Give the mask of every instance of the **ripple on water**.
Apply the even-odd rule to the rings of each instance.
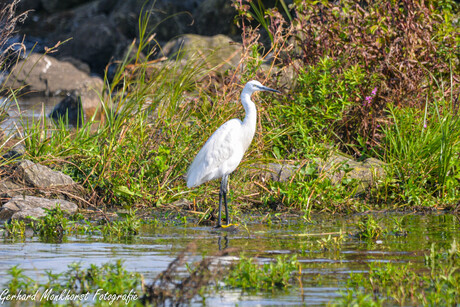
[[[213,231],[211,227],[194,226],[143,228],[139,236],[131,243],[106,243],[99,237],[69,237],[66,242],[58,244],[41,243],[36,239],[27,239],[25,243],[3,242],[0,252],[0,283],[5,284],[9,278],[7,271],[12,265],[18,265],[25,270],[26,275],[41,281],[45,280],[45,270],[51,270],[55,273],[66,271],[71,263],[78,262],[84,267],[94,264],[100,265],[111,261],[124,260],[126,270],[143,273],[147,282],[166,269],[171,261],[193,241],[197,247],[197,256],[191,259],[197,260],[202,253],[210,254],[226,247],[236,248],[251,257],[257,256],[260,263],[266,263],[280,256],[296,255],[301,265],[302,287],[294,287],[290,292],[274,293],[265,293],[258,295],[243,294],[236,290],[224,290],[206,299],[206,305],[233,306],[281,306],[298,305],[304,303],[308,305],[321,305],[338,296],[338,292],[344,289],[350,273],[366,273],[369,263],[408,263],[423,263],[423,254],[429,250],[433,242],[439,245],[450,243],[453,238],[458,238],[460,233],[457,220],[452,215],[408,215],[403,218],[402,225],[408,232],[406,237],[388,236],[380,238],[378,244],[372,240],[360,240],[352,236],[346,236],[346,240],[341,249],[336,251],[309,250],[310,243],[325,237],[320,235],[335,232],[352,233],[357,230],[354,224],[360,218],[356,216],[332,219],[326,216],[317,216],[314,223],[305,223],[299,220],[285,221],[281,224],[275,224],[271,227],[258,223],[251,224],[237,233],[222,233]],[[392,227],[393,215],[383,215],[379,221],[384,227]],[[238,259],[236,254],[222,258],[226,266],[232,260]],[[317,276],[321,276],[321,283],[317,283]]]

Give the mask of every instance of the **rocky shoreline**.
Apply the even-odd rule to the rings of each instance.
[[[133,20],[138,20],[142,10],[137,1],[74,1],[70,7],[65,6],[59,1],[23,1],[20,10],[34,9],[19,33],[39,37],[50,46],[73,37],[52,53],[32,53],[13,67],[4,85],[7,88],[20,88],[23,95],[63,97],[48,116],[55,119],[67,116],[70,124],[79,126],[84,122],[104,122],[104,109],[111,108],[110,99],[104,99],[104,80],[99,76],[107,66],[123,57],[135,34]],[[235,13],[226,1],[216,0],[192,1],[156,1],[156,7],[161,13],[155,13],[150,23],[159,22],[163,6],[168,7],[167,12],[181,12],[186,9],[192,13],[184,15],[200,21],[192,25],[181,13],[174,17],[174,30],[167,21],[155,28],[156,38],[163,40],[171,38],[167,43],[163,43],[157,59],[152,65],[153,69],[179,65],[195,58],[205,60],[206,70],[218,74],[223,74],[230,69],[236,70],[241,61],[243,51],[241,44],[231,39],[236,36],[233,26],[224,26],[226,19],[232,19]],[[23,150],[19,144],[5,155],[4,159],[17,159],[3,169],[0,179],[0,193],[6,202],[0,210],[0,219],[21,219],[27,216],[38,217],[45,215],[44,209],[50,209],[60,204],[61,208],[71,213],[76,212],[79,195],[83,189],[68,176],[51,168],[22,159]],[[349,157],[339,154],[333,154],[325,160],[317,159],[305,162],[314,165],[317,173],[324,174],[334,184],[341,183],[344,179],[355,180],[357,184],[356,194],[362,193],[376,180],[385,176],[384,163],[373,158],[359,163]],[[300,167],[289,164],[270,163],[265,165],[254,165],[250,171],[252,175],[257,175],[261,180],[290,181]],[[284,69],[281,73],[283,79],[292,80],[290,71]],[[202,25],[209,19],[215,21],[209,28]],[[218,34],[214,31],[224,32],[229,35]],[[268,65],[260,70],[272,69]],[[198,34],[183,34],[190,31]],[[209,10],[217,7],[211,14]]]
[[[28,17],[19,28],[19,35],[26,35],[32,45],[35,38],[39,43],[36,52],[44,53],[44,46],[50,47],[65,41],[54,54],[57,59],[72,58],[87,64],[93,73],[101,75],[108,64],[121,60],[134,39],[138,37],[139,21],[145,13],[149,15],[148,32],[155,33],[155,40],[160,46],[164,46],[166,42],[185,34],[195,34],[203,36],[211,36],[223,34],[234,40],[238,40],[240,33],[233,21],[237,11],[231,6],[231,1],[223,0],[189,0],[185,1],[169,0],[149,1],[123,0],[82,0],[64,1],[28,0],[19,2],[17,13],[28,11]]]
[[[73,215],[77,210],[79,201],[83,195],[84,188],[78,184],[69,176],[46,166],[26,160],[19,159],[8,165],[3,167],[0,177],[0,195],[3,200],[7,200],[0,209],[0,220],[36,218],[45,216],[47,210],[52,209],[59,205],[62,210]],[[368,159],[363,162],[357,162],[352,159],[336,153],[325,160],[317,159],[308,162],[315,166],[317,172],[330,179],[332,184],[339,184],[345,179],[356,181],[356,195],[362,193],[376,181],[385,176],[384,163],[375,159]],[[250,173],[259,177],[261,181],[269,180],[283,182],[291,179],[300,168],[291,164],[270,163],[265,165],[253,165],[250,169]],[[18,158],[18,148],[6,154]]]

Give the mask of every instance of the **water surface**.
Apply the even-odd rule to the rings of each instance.
[[[8,109],[8,116],[5,121],[0,123],[0,127],[3,131],[12,132],[16,132],[19,127],[30,125],[34,122],[43,119],[43,115],[48,116],[56,104],[64,98],[62,97],[35,97],[27,97],[27,99],[18,98],[17,102],[5,102],[4,98],[0,98],[1,103],[7,103],[11,106]]]
[[[147,282],[166,269],[169,263],[192,242],[197,245],[197,253],[191,260],[200,258],[203,253],[210,255],[221,249],[230,248],[237,248],[247,256],[256,257],[260,263],[271,261],[279,255],[296,255],[302,267],[302,286],[297,285],[287,292],[241,294],[240,290],[226,290],[206,298],[206,305],[235,306],[280,306],[305,304],[310,305],[323,305],[340,295],[339,292],[344,290],[350,273],[367,272],[369,262],[391,262],[404,264],[409,262],[422,264],[424,255],[430,250],[432,243],[442,246],[448,246],[454,238],[460,239],[459,220],[453,215],[405,215],[387,214],[376,217],[380,225],[390,228],[394,226],[394,218],[402,219],[401,225],[407,232],[407,236],[399,236],[392,234],[372,240],[361,240],[352,235],[356,230],[355,224],[361,217],[357,215],[345,217],[322,215],[314,217],[311,222],[306,222],[300,218],[288,220],[268,225],[255,220],[239,227],[239,233],[229,233],[216,231],[211,227],[189,224],[159,227],[145,225],[138,236],[130,243],[107,243],[100,237],[76,236],[68,237],[65,242],[57,244],[42,243],[36,238],[27,238],[24,243],[3,241],[0,251],[0,283],[3,288],[9,279],[7,269],[14,265],[18,265],[32,278],[45,281],[45,270],[51,270],[55,273],[67,271],[69,263],[80,262],[84,268],[92,264],[101,264],[122,259],[127,270],[143,273]],[[339,250],[322,251],[317,248],[309,249],[310,243],[341,231],[346,234],[346,239]],[[224,261],[237,258],[238,253]]]

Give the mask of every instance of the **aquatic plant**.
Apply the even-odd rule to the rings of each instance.
[[[8,274],[12,277],[8,283],[8,294],[14,295],[20,293],[22,296],[18,298],[13,297],[12,301],[22,302],[27,301],[31,303],[36,302],[40,302],[40,304],[50,304],[55,303],[60,300],[73,304],[91,302],[95,305],[112,305],[114,302],[128,306],[137,306],[143,280],[142,275],[138,273],[129,272],[123,268],[123,264],[120,259],[114,263],[107,263],[100,265],[91,265],[85,269],[78,263],[69,264],[67,271],[60,274],[56,274],[51,272],[46,272],[46,276],[47,280],[43,282],[38,282],[29,277],[24,274],[24,270],[16,266],[9,269]]]
[[[23,272],[25,271],[22,269],[18,267],[20,266],[13,266],[6,272],[11,276],[11,280],[8,283],[7,287],[10,293],[18,293],[19,291],[23,291],[23,293],[32,293],[34,292],[36,288],[36,284],[34,280],[28,276],[26,276]]]
[[[392,304],[405,305],[444,306],[451,306],[457,304],[460,299],[460,253],[456,240],[451,242],[450,248],[438,248],[433,244],[431,250],[425,257],[425,270],[421,270],[415,264],[411,263],[404,264],[390,263],[385,264],[379,263],[369,263],[369,274],[350,274],[347,292],[342,294],[341,298],[334,302],[338,305],[347,305],[353,302],[357,302],[358,298],[370,306],[376,305],[376,306]]]
[[[63,239],[65,234],[68,233],[69,227],[69,223],[68,219],[64,215],[64,210],[63,212],[58,204],[55,208],[51,209],[44,209],[46,213],[45,217],[39,218],[32,218],[30,225],[36,235],[37,234],[43,241],[61,242]]]
[[[345,234],[340,231],[340,234],[336,236],[333,236],[329,234],[327,237],[324,237],[316,241],[316,245],[323,251],[335,251],[340,250],[343,244],[346,240],[346,238]]]
[[[364,216],[360,218],[358,222],[353,225],[357,227],[357,231],[354,235],[359,238],[362,239],[376,239],[384,235],[388,232],[387,229],[380,225],[377,220],[375,220],[373,216],[369,214]]]
[[[143,220],[136,216],[136,210],[131,210],[126,214],[120,214],[120,218],[112,221],[106,221],[102,224],[84,219],[80,216],[71,216],[71,219],[67,218],[59,205],[52,209],[45,209],[46,215],[41,218],[31,218],[27,221],[21,220],[13,220],[9,223],[5,223],[5,231],[4,235],[8,237],[19,237],[25,240],[25,231],[28,226],[33,230],[33,235],[37,235],[42,241],[49,242],[62,242],[70,234],[101,235],[108,240],[124,240],[131,239],[138,234],[140,226]],[[154,223],[158,224],[158,220]]]
[[[122,220],[107,221],[101,228],[101,232],[104,237],[115,237],[119,239],[131,239],[138,234],[141,222],[137,216],[136,218],[136,210],[130,210],[128,214],[126,214]]]
[[[10,221],[5,222],[4,226],[6,231],[2,234],[7,237],[8,237],[25,239],[26,224],[23,220],[19,220],[15,219]]]
[[[299,265],[296,256],[289,257],[286,255],[277,257],[274,261],[263,264],[258,264],[256,259],[245,257],[243,254],[238,261],[233,266],[224,280],[224,283],[228,286],[235,288],[240,288],[247,291],[251,291],[263,289],[273,291],[278,289],[282,289],[292,286],[291,282],[293,275],[297,270]]]
[[[227,273],[230,268],[215,260],[235,251],[235,249],[226,249],[192,263],[187,263],[189,255],[193,255],[196,247],[192,244],[172,261],[166,270],[161,273],[151,282],[146,282],[141,274],[127,271],[123,266],[123,262],[119,260],[98,265],[91,264],[85,269],[81,263],[73,263],[69,265],[67,271],[57,274],[50,271],[46,272],[45,281],[39,282],[25,275],[24,270],[15,265],[7,271],[11,278],[7,284],[9,293],[21,293],[24,297],[22,301],[46,303],[54,303],[62,297],[62,301],[74,304],[112,305],[113,303],[132,306],[151,304],[155,306],[181,306],[189,303],[194,299],[200,296],[204,299],[205,292],[213,290],[212,285],[218,286],[218,280]],[[185,275],[182,269],[187,265],[188,271]]]

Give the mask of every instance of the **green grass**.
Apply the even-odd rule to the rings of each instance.
[[[363,61],[371,55],[351,59],[342,57],[342,44],[329,53],[297,56],[302,60],[294,63],[291,56],[300,50],[307,37],[299,36],[296,46],[286,45],[292,28],[312,11],[302,11],[300,5],[288,21],[279,23],[285,31],[271,33],[275,63],[285,62],[295,67],[291,82],[283,88],[280,78],[261,69],[267,54],[248,25],[243,36],[243,65],[220,76],[206,70],[203,59],[193,58],[181,63],[156,64],[151,62],[158,49],[148,25],[149,12],[139,19],[139,39],[130,47],[133,52],[122,60],[112,81],[104,80],[105,88],[100,97],[105,120],[99,125],[88,122],[76,128],[69,128],[64,121],[55,124],[45,117],[32,122],[23,123],[24,129],[21,133],[26,147],[26,158],[49,165],[68,174],[85,188],[83,194],[77,197],[90,206],[104,209],[111,206],[128,208],[143,207],[161,207],[182,198],[196,201],[196,210],[204,212],[216,207],[218,182],[212,182],[191,190],[186,189],[183,177],[192,159],[209,136],[228,119],[244,116],[239,100],[240,87],[249,79],[259,79],[269,86],[283,90],[283,96],[254,96],[259,112],[259,121],[255,137],[239,168],[232,177],[230,190],[232,201],[241,203],[249,194],[256,204],[263,203],[269,211],[273,204],[303,212],[306,219],[312,211],[347,212],[420,206],[455,205],[459,199],[458,157],[460,135],[455,103],[458,90],[455,56],[447,41],[441,52],[444,58],[450,59],[451,75],[446,75],[446,70],[431,74],[425,69],[427,75],[421,95],[427,99],[422,108],[417,101],[400,103],[381,96],[390,93],[388,81]],[[356,196],[356,181],[344,180],[336,184],[323,175],[315,173],[312,165],[305,164],[305,160],[324,158],[340,149],[357,158],[376,157],[387,162],[387,175]],[[302,167],[288,182],[260,182],[249,170],[255,164],[271,162],[283,163],[286,159]],[[253,13],[269,33],[281,15],[268,12],[259,4]],[[433,15],[431,20],[440,32],[433,39],[442,46],[441,37],[450,38],[456,24],[445,24]],[[443,9],[447,17],[444,23],[451,22],[458,6],[445,4],[434,7],[434,12]],[[376,31],[374,17],[358,25],[367,36]],[[372,48],[351,32],[340,39],[354,41],[355,47]],[[352,23],[333,13],[326,16],[341,24],[339,28]],[[367,9],[380,14],[383,4],[379,2]],[[348,1],[340,10],[345,14],[354,14]],[[371,58],[380,65],[386,64],[379,58]],[[329,10],[334,4],[324,4],[324,9]],[[248,17],[244,8],[239,8],[241,14]],[[385,32],[391,40],[394,34]],[[372,46],[377,42],[367,42]]]
[[[383,128],[385,136],[380,155],[382,159],[389,163],[389,172],[397,180],[393,182],[400,190],[403,200],[416,205],[424,204],[426,199],[434,197],[442,199],[447,203],[458,200],[459,184],[458,170],[460,166],[457,154],[460,148],[460,122],[456,113],[454,100],[451,92],[446,101],[433,96],[433,103],[429,103],[428,97],[423,110],[415,108],[401,108],[389,105],[388,110],[391,123]],[[437,83],[440,91],[445,91],[448,87],[452,92],[454,86],[453,82],[447,86],[443,83]]]

